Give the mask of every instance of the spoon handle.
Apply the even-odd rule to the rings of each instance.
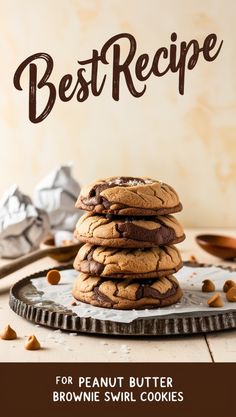
[[[47,249],[41,249],[34,251],[6,264],[0,267],[0,279],[16,271],[33,262],[49,255],[52,251],[52,249],[51,249],[45,248]]]

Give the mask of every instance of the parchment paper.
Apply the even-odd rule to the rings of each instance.
[[[60,307],[70,309],[80,317],[90,317],[98,319],[114,321],[118,322],[129,323],[138,318],[163,317],[169,315],[176,315],[184,313],[197,312],[206,312],[211,313],[215,311],[219,311],[236,310],[236,303],[228,303],[222,289],[225,280],[229,279],[236,280],[236,272],[232,272],[215,266],[205,267],[197,267],[185,266],[175,275],[179,281],[184,294],[182,300],[178,303],[172,306],[161,308],[157,308],[149,310],[133,310],[129,311],[121,310],[115,310],[92,306],[81,302],[76,306],[70,306],[72,299],[71,291],[74,279],[79,275],[74,269],[61,271],[62,278],[59,285],[55,286],[50,286],[44,276],[36,279],[32,279],[32,284],[37,288],[39,295],[35,296],[31,296],[32,301],[36,302],[36,306],[51,307],[53,301],[56,305],[55,310],[59,311]],[[211,308],[207,305],[207,301],[213,293],[201,293],[202,280],[210,278],[216,285],[216,291],[221,292],[224,303],[224,307],[220,308]]]

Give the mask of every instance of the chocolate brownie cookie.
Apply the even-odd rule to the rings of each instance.
[[[177,271],[182,267],[182,263],[180,255],[177,249],[173,246],[167,246],[147,248],[137,249],[121,249],[95,246],[85,243],[80,249],[75,259],[74,264],[75,269],[93,276],[97,276],[115,278],[128,278],[132,279],[139,278],[155,278],[169,275]]]
[[[177,194],[173,188],[166,184],[146,177],[141,178],[129,177],[112,177],[100,180],[82,188],[81,193],[76,203],[76,207],[88,211],[95,213],[105,213],[121,215],[141,216],[158,215],[163,215],[176,212],[181,211],[182,207]]]
[[[170,215],[155,217],[154,216],[141,218],[107,215],[98,215],[90,213],[86,213],[79,220],[76,226],[75,237],[82,242],[87,242],[91,244],[110,247],[139,248],[173,244],[183,241],[185,237],[182,227],[174,217]]]
[[[122,279],[110,280],[99,277],[95,277],[81,273],[74,283],[73,294],[74,298],[78,300],[96,306],[117,309],[142,309],[168,306],[175,303],[180,300],[182,293],[177,280],[172,275],[158,279],[138,280]]]

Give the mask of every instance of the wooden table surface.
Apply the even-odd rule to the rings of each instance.
[[[14,282],[27,275],[41,270],[56,266],[56,262],[49,258],[44,258],[5,278],[0,280],[0,329],[9,323],[16,331],[19,339],[12,341],[6,341],[0,340],[0,362],[104,362],[202,362],[236,362],[236,330],[203,335],[145,338],[109,337],[80,334],[72,334],[58,330],[52,330],[28,322],[11,311],[8,305],[9,289]],[[184,260],[188,260],[190,255],[194,255],[198,261],[217,264],[232,265],[232,263],[222,262],[199,249],[195,242],[195,236],[200,233],[218,233],[236,236],[236,230],[212,230],[188,229],[186,233],[187,239],[178,246],[181,251]],[[28,351],[24,349],[27,335],[35,334],[43,347],[38,351]]]

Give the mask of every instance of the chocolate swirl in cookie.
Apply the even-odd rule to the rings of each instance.
[[[82,242],[86,242],[91,244],[112,247],[135,248],[140,248],[157,246],[174,244],[183,241],[185,237],[183,230],[180,224],[173,216],[169,215],[156,217],[152,216],[148,217],[119,216],[109,215],[100,215],[87,213],[78,220],[74,236]]]
[[[106,213],[122,215],[148,216],[149,215],[166,214],[181,211],[182,207],[177,194],[173,188],[166,184],[152,179],[143,177],[139,178],[135,177],[111,177],[91,184],[83,188],[79,197],[76,203],[76,207],[96,213]]]
[[[134,280],[126,279],[122,280],[120,279],[112,280],[96,277],[81,273],[79,277],[76,279],[73,290],[73,296],[78,300],[86,302],[93,305],[107,308],[122,309],[139,309],[159,307],[163,307],[175,303],[181,298],[182,294],[178,282],[174,276],[163,277],[159,279]]]
[[[80,249],[74,261],[74,268],[82,272],[95,276],[118,278],[126,279],[127,278],[133,279],[140,278],[155,278],[172,274],[177,271],[182,267],[182,263],[180,255],[177,249],[173,246],[154,247],[150,248],[136,249],[125,249],[109,248],[98,246],[93,246],[89,244],[85,244]]]

